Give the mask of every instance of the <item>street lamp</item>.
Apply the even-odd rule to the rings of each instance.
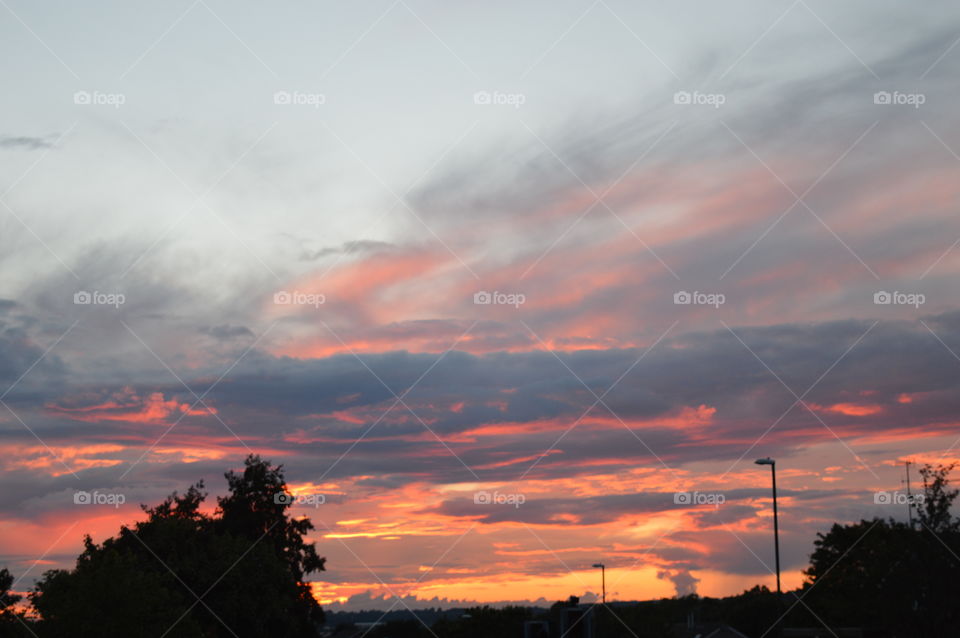
[[[780,571],[779,540],[777,500],[775,460],[770,457],[758,459],[754,462],[758,465],[769,465],[771,468],[773,501],[774,525],[775,539],[775,559],[778,600],[781,594]]]
[[[602,581],[602,601],[605,605],[605,565],[601,563],[595,563],[591,567],[601,569]]]

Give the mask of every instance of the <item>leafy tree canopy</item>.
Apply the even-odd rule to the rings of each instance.
[[[307,519],[293,519],[288,512],[290,499],[273,499],[273,495],[287,491],[282,470],[252,454],[246,459],[243,474],[226,473],[230,491],[212,516],[200,511],[207,496],[201,481],[182,494],[175,493],[154,508],[143,507],[148,519],[130,527],[122,526],[118,535],[96,545],[88,535],[74,569],[47,571],[31,595],[31,602],[41,618],[37,625],[41,638],[74,636],[123,637],[160,635],[191,637],[315,636],[324,616],[304,580],[308,573],[324,569],[324,560],[303,536],[314,527]]]

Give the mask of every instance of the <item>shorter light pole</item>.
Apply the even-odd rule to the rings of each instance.
[[[914,528],[914,523],[912,515],[913,505],[913,501],[911,492],[910,475],[910,469],[911,461],[905,461],[906,475],[907,495],[908,517],[910,528],[912,531]]]
[[[776,483],[775,460],[768,457],[755,460],[756,465],[767,465],[771,466],[772,478],[773,510],[774,518],[775,544],[775,560],[778,600],[781,595],[780,568],[779,542],[778,525],[777,496]]]
[[[597,568],[601,569],[602,583],[602,601],[605,605],[605,565],[601,563],[597,563],[592,565],[593,568]]]

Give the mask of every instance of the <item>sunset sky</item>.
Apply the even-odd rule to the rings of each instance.
[[[925,3],[809,0],[725,3],[593,1],[456,3],[431,0],[260,3],[205,0],[157,2],[0,0],[0,561],[27,591],[45,569],[72,566],[86,533],[101,541],[144,515],[139,508],[203,478],[214,497],[225,490],[223,475],[252,452],[283,465],[294,494],[326,500],[294,509],[312,519],[327,571],[313,575],[316,596],[329,609],[428,605],[436,601],[548,601],[600,592],[597,562],[606,563],[608,598],[630,600],[690,593],[719,596],[774,582],[770,470],[752,463],[759,456],[777,459],[784,588],[799,586],[816,534],[834,523],[908,514],[904,504],[876,505],[876,493],[903,491],[904,464],[960,460],[960,85],[960,5],[942,0]],[[124,504],[74,504],[77,491],[123,496]],[[677,492],[716,502],[678,504]]]

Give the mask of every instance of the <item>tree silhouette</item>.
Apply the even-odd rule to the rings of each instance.
[[[927,466],[920,471],[924,478],[924,507],[918,508],[922,526],[915,530],[905,523],[878,519],[847,525],[834,524],[827,534],[818,534],[809,569],[805,573],[809,579],[804,592],[805,600],[825,621],[836,626],[860,626],[888,632],[899,637],[951,635],[960,621],[956,600],[960,599],[960,523],[950,514],[950,507],[958,491],[949,489],[949,473],[953,466]]]
[[[183,496],[176,492],[154,508],[143,507],[148,519],[120,529],[119,535],[96,545],[88,535],[74,569],[47,571],[30,597],[41,619],[37,627],[42,638],[74,636],[121,637],[143,636],[226,637],[269,636],[292,637],[315,636],[322,612],[302,580],[307,573],[323,568],[323,560],[301,535],[312,527],[307,520],[292,521],[286,510],[290,503],[265,507],[263,495],[286,490],[282,470],[255,456],[247,458],[243,477],[227,473],[230,493],[212,516],[200,511],[207,495],[202,482],[191,486]]]
[[[323,613],[304,580],[306,574],[325,569],[325,559],[318,556],[314,544],[305,542],[304,536],[315,528],[308,518],[293,519],[286,512],[293,505],[287,491],[281,465],[274,468],[254,454],[246,458],[244,471],[240,474],[230,471],[225,474],[230,490],[229,495],[218,499],[220,517],[216,525],[223,532],[255,542],[260,540],[272,548],[278,558],[286,564],[290,574],[297,586],[299,611],[313,622],[323,624]]]
[[[23,597],[10,591],[10,589],[14,584],[14,576],[4,567],[0,572],[0,638],[26,637],[30,635],[30,630],[23,612],[14,608]]]
[[[956,462],[948,465],[939,464],[935,467],[929,464],[924,465],[920,470],[924,488],[924,499],[917,509],[919,519],[923,526],[934,532],[957,531],[960,527],[960,520],[952,518],[950,509],[960,490],[956,489],[949,489],[949,473],[955,468]]]
[[[0,607],[0,618],[7,620],[9,616],[13,614],[13,606],[22,599],[22,597],[9,591],[14,582],[14,576],[5,568],[0,570]]]

